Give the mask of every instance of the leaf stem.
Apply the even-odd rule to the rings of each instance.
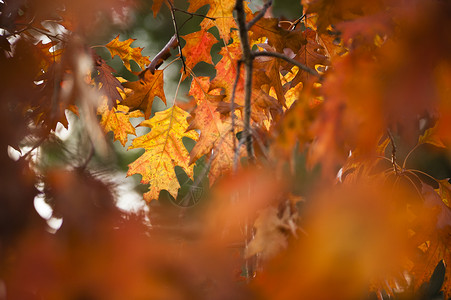
[[[438,180],[432,176],[422,171],[414,169],[407,169],[406,171],[410,173],[416,172],[421,174],[427,177],[428,177],[438,183]]]
[[[183,78],[183,73],[180,77],[180,79],[177,86],[174,96],[174,98],[172,106],[174,106],[176,104],[176,100],[180,86]]]
[[[411,154],[418,148],[420,144],[418,144],[414,146],[409,152],[404,159],[402,167],[405,168],[407,161]]]

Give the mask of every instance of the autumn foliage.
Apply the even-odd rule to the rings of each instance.
[[[272,1],[255,3],[241,0],[154,0],[152,4],[131,0],[72,1],[68,0],[4,0],[0,2],[0,196],[0,299],[434,299],[451,297],[451,189],[449,169],[451,137],[451,2],[438,0],[309,0],[295,1],[300,10],[295,20],[274,14]],[[107,179],[115,154],[113,144],[127,150],[142,149],[128,164],[125,177],[139,178],[144,209],[134,214],[116,207],[118,183]],[[146,14],[155,21],[169,18],[171,37],[154,57],[147,57],[120,28],[130,25],[134,13]],[[80,126],[78,141],[69,147],[58,137],[61,127]],[[46,220],[37,214],[35,204],[42,198],[53,210]],[[49,226],[51,219],[62,219],[62,226],[53,232]],[[124,79],[113,67],[113,59],[120,59]],[[178,84],[167,80],[176,65]],[[66,154],[57,164],[52,148]],[[189,22],[196,22],[191,32],[181,31]],[[102,42],[102,32],[113,32],[107,42]],[[68,115],[78,120],[75,125],[68,122]]]

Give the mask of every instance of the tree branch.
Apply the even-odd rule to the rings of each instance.
[[[177,24],[175,16],[175,9],[171,1],[166,1],[169,3],[171,14],[173,24],[175,32],[175,35],[177,40],[177,44],[179,52],[183,67],[184,74],[186,74],[186,64],[183,56],[182,49],[180,45],[180,39]]]
[[[237,62],[237,72],[235,80],[232,91],[231,100],[231,118],[232,128],[231,130],[234,137],[233,142],[233,147],[235,155],[234,156],[233,171],[235,172],[237,168],[238,162],[238,157],[237,153],[238,153],[236,142],[235,133],[235,117],[234,113],[235,105],[235,98],[236,90],[239,80],[242,62],[243,61],[239,60]]]
[[[250,46],[246,24],[244,7],[243,0],[236,0],[235,9],[237,13],[237,20],[241,44],[243,55],[242,60],[245,67],[245,99],[244,122],[244,136],[248,159],[251,164],[255,164],[255,159],[252,140],[252,135],[250,127],[251,111],[251,101],[252,83],[253,61],[254,56],[252,54]]]
[[[179,45],[178,40],[175,34],[174,34],[168,42],[157,55],[156,55],[147,68],[153,75],[155,72],[155,70],[157,70],[165,60],[169,58],[171,55],[170,51]]]
[[[263,56],[275,57],[281,59],[282,59],[298,67],[302,70],[307,72],[312,75],[317,76],[315,77],[321,78],[321,77],[316,70],[312,69],[305,65],[291,58],[287,57],[287,56],[277,52],[265,51],[254,51],[252,54],[254,57]]]
[[[299,23],[304,19],[306,15],[304,13],[302,16],[292,23],[292,24],[289,28],[290,31],[294,31]]]
[[[392,145],[392,151],[391,160],[393,167],[394,170],[396,175],[399,175],[397,166],[396,157],[396,151],[397,151],[393,136],[390,130],[388,129],[387,128],[387,133],[389,137],[390,141]]]
[[[259,13],[249,22],[248,22],[246,26],[246,30],[250,30],[251,27],[263,17],[268,9],[272,4],[272,0],[270,0],[266,2]]]

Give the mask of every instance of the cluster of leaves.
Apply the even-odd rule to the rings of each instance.
[[[137,3],[129,0],[73,1],[64,0],[26,1],[4,1],[0,5],[1,96],[0,109],[0,160],[5,167],[0,172],[4,185],[0,207],[0,263],[6,266],[0,270],[0,298],[22,299],[26,298],[197,299],[357,299],[375,295],[379,298],[451,297],[451,210],[451,186],[448,180],[410,166],[417,151],[428,148],[449,154],[451,63],[451,4],[445,1],[406,1],[320,0],[302,1],[304,11],[294,20],[272,17],[270,0],[254,11],[243,0],[190,0],[185,11],[183,2],[155,0],[149,13],[158,18],[164,9],[170,11],[175,35],[152,60],[142,54],[142,48],[132,46],[134,38],[123,40],[120,35],[104,45],[91,45],[97,29],[109,22],[125,22]],[[106,156],[109,148],[104,134],[110,131],[124,147],[136,133],[131,118],[144,118],[138,126],[151,130],[132,139],[129,149],[143,148],[145,152],[128,166],[128,177],[139,173],[142,183],[151,186],[142,196],[150,205],[150,227],[145,220],[120,213],[114,205],[112,187],[89,172],[88,164],[93,155]],[[36,150],[53,138],[58,122],[67,127],[66,110],[76,113],[83,122],[92,150],[80,165],[62,168],[43,168]],[[190,182],[183,205],[199,201],[193,192],[207,178],[211,192],[204,196],[202,208],[167,208],[154,204],[166,190],[176,200],[183,189],[182,176]],[[53,236],[33,210],[33,198],[45,197],[64,224]],[[105,47],[113,57],[118,56],[127,70],[137,76],[137,81],[128,81],[116,75],[114,69],[95,50]],[[172,63],[180,66],[180,79],[173,102],[166,99],[165,74]],[[201,20],[199,30],[180,36],[176,11]],[[32,144],[16,163],[7,156],[8,146],[22,151]],[[189,103],[177,100],[180,83],[187,82]],[[215,70],[214,76],[206,76],[198,66],[207,63]],[[153,102],[157,96],[167,107],[155,113]]]

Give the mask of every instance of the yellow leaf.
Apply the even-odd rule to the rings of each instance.
[[[123,62],[125,67],[131,72],[130,64],[130,60],[134,60],[143,70],[147,65],[151,63],[148,57],[141,54],[142,48],[139,47],[133,48],[129,46],[136,40],[134,39],[129,39],[123,42],[119,41],[119,35],[107,44],[105,46],[111,53],[112,59],[116,54],[120,57]]]
[[[151,184],[150,191],[143,195],[148,202],[154,199],[158,199],[159,192],[164,189],[168,191],[172,196],[176,197],[179,185],[174,168],[176,166],[182,167],[188,176],[193,177],[193,166],[189,166],[189,154],[182,142],[182,138],[187,137],[197,141],[198,135],[196,131],[185,132],[188,127],[187,118],[189,114],[177,106],[175,106],[164,111],[157,112],[153,118],[144,121],[139,125],[151,128],[151,131],[145,135],[135,139],[129,149],[140,148],[145,148],[145,153],[135,161],[129,165],[128,177],[134,174],[142,174],[141,184]]]
[[[441,139],[438,133],[438,126],[437,123],[434,127],[427,129],[423,135],[419,137],[419,139],[418,143],[421,144],[427,143],[442,148],[446,148],[446,146]]]
[[[216,26],[222,38],[228,43],[230,39],[230,32],[231,28],[237,28],[233,15],[233,11],[235,6],[235,1],[225,0],[215,0],[211,1],[205,0],[190,0],[190,5],[188,9],[188,12],[194,13],[200,8],[205,5],[210,5],[207,15],[207,17],[213,18],[217,19],[214,21],[205,17],[201,24],[202,29],[207,30],[212,27]]]
[[[448,179],[443,179],[445,180],[437,180],[437,181],[439,184],[438,195],[439,193],[440,197],[445,204],[450,208],[451,208],[451,185],[448,181]]]
[[[130,122],[130,118],[144,117],[144,115],[141,111],[137,110],[129,113],[129,107],[121,105],[118,105],[117,108],[113,108],[110,110],[107,109],[102,112],[102,118],[100,123],[106,133],[107,132],[112,131],[114,134],[114,140],[119,140],[124,147],[128,139],[128,134],[136,135],[135,129]]]
[[[390,138],[387,137],[385,140],[379,143],[376,149],[376,154],[381,156],[385,156],[385,152],[387,147],[390,143]]]

